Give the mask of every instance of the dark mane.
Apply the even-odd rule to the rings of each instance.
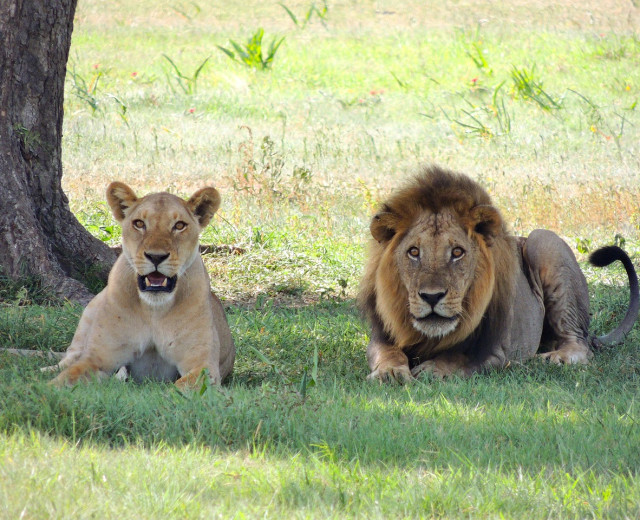
[[[439,213],[453,210],[460,225],[479,243],[480,269],[466,296],[464,306],[469,320],[453,333],[442,339],[440,343],[458,343],[474,332],[479,332],[474,324],[484,323],[483,330],[501,326],[501,322],[508,314],[514,289],[515,273],[518,265],[514,242],[510,238],[499,211],[493,206],[491,198],[484,188],[467,176],[435,166],[428,166],[388,198],[371,221],[370,229],[375,240],[371,242],[368,259],[358,298],[359,305],[371,323],[380,323],[389,340],[403,347],[420,343],[425,339],[412,325],[407,306],[407,294],[391,256],[384,252],[394,250],[401,239],[424,213]]]
[[[460,215],[464,215],[477,206],[492,206],[492,200],[488,193],[475,181],[463,174],[458,173],[436,166],[426,166],[400,189],[393,194],[389,198],[381,207],[381,211],[391,212],[398,216],[400,222],[411,222],[415,216],[426,210],[437,214],[445,208],[453,208]]]

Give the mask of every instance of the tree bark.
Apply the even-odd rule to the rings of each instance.
[[[62,172],[61,153],[64,88],[64,82],[77,0],[0,0],[0,126],[0,269],[11,278],[36,277],[59,296],[87,303],[92,295],[80,280],[91,274],[105,279],[116,255],[103,243],[88,233],[71,212],[61,185]]]

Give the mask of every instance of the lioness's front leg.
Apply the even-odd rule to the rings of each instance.
[[[39,370],[42,372],[50,372],[59,371],[72,365],[81,359],[89,342],[96,319],[100,312],[100,306],[105,305],[105,293],[101,292],[87,305],[82,314],[77,328],[70,345],[59,362],[54,365],[43,367]]]
[[[212,384],[219,385],[221,384],[221,378],[217,368],[210,365],[201,365],[193,368],[175,382],[175,384],[179,389],[184,390],[196,389],[200,377],[205,369],[208,371],[209,380]]]
[[[88,305],[81,317],[77,330],[69,347],[64,357],[59,364],[51,369],[60,368],[64,369],[50,383],[56,386],[73,385],[80,380],[85,380],[94,375],[103,378],[132,361],[135,349],[140,345],[140,338],[132,339],[125,327],[120,328],[114,327],[109,317],[119,313],[110,308],[104,290]]]
[[[219,366],[219,354],[220,348],[218,343],[212,339],[211,342],[195,345],[189,348],[182,349],[178,356],[174,357],[174,361],[181,376],[174,384],[181,389],[195,389],[203,370],[207,369],[209,381],[213,384],[220,385],[222,382]]]
[[[93,348],[78,359],[74,361],[52,380],[49,384],[60,387],[67,385],[71,386],[82,380],[87,380],[92,376],[96,376],[100,379],[107,377],[118,368],[127,364],[131,357],[131,354],[115,353],[106,349],[100,349],[103,354],[98,354]]]

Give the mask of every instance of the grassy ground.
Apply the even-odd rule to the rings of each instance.
[[[494,2],[446,2],[433,7],[422,2],[317,2],[305,26],[311,1],[284,2],[299,24],[277,3],[174,3],[79,0],[65,99],[64,185],[77,216],[94,234],[115,245],[120,235],[103,202],[108,181],[125,180],[141,193],[166,189],[185,196],[204,184],[215,184],[223,194],[223,207],[202,240],[218,247],[204,257],[215,291],[223,298],[238,350],[234,376],[225,387],[185,397],[166,384],[88,384],[69,390],[50,390],[38,369],[45,361],[0,355],[0,518],[104,517],[143,518],[257,517],[636,518],[640,513],[638,410],[640,330],[634,330],[622,345],[599,353],[588,367],[551,367],[535,361],[487,376],[384,387],[365,383],[367,330],[352,304],[363,264],[369,217],[379,200],[426,161],[470,173],[491,191],[516,234],[545,226],[563,235],[582,261],[589,250],[617,240],[634,256],[640,251],[639,158],[640,12],[633,3],[608,1],[556,4],[539,0],[498,5]],[[52,301],[37,287],[0,281],[0,345],[62,352],[70,341],[82,309]],[[584,265],[592,296],[593,331],[604,333],[620,319],[628,298],[621,269],[596,270]],[[268,71],[231,61],[219,48],[244,43],[261,26],[266,43],[285,37]]]

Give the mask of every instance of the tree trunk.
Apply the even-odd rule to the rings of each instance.
[[[90,274],[105,278],[116,256],[107,246],[87,232],[70,211],[61,185],[62,169],[61,158],[64,82],[77,0],[0,0],[0,130],[0,270],[12,278],[36,277],[59,296],[86,303],[93,296],[79,280]]]

